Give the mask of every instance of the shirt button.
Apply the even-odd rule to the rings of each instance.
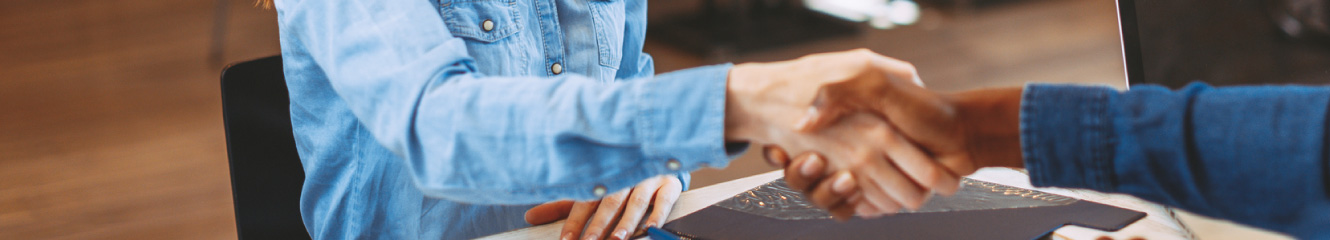
[[[592,192],[595,197],[600,198],[598,197],[603,197],[606,193],[607,189],[602,185],[597,185],[597,186],[593,188]]]
[[[494,22],[491,20],[487,19],[482,22],[482,29],[487,32],[493,30],[494,26]]]
[[[681,168],[681,164],[678,160],[674,159],[671,159],[667,161],[666,165],[668,169],[672,171],[676,171],[680,169]]]
[[[562,70],[563,70],[561,64],[559,63],[553,63],[551,66],[551,71],[556,75],[561,74]]]

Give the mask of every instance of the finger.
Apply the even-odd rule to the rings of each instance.
[[[855,205],[850,204],[846,203],[842,203],[827,210],[830,215],[831,213],[833,220],[840,222],[844,222],[849,220],[853,218],[855,214]]]
[[[832,215],[833,219],[842,222],[850,220],[856,213],[856,208],[860,205],[870,205],[862,201],[862,191],[855,191],[846,198],[842,204],[830,208],[827,211]]]
[[[556,221],[568,217],[575,202],[565,200],[546,203],[534,207],[526,211],[524,218],[527,223],[533,225],[540,225]]]
[[[644,216],[652,201],[651,201],[661,184],[660,177],[656,177],[647,179],[633,188],[626,201],[623,212],[619,218],[617,226],[610,233],[610,239],[620,240],[625,239],[635,230],[638,223]]]
[[[838,172],[826,180],[819,183],[812,190],[808,192],[807,196],[812,203],[823,209],[828,209],[844,202],[853,192],[853,188],[856,187],[851,174],[848,172]],[[843,188],[851,188],[849,189],[841,189]]]
[[[881,157],[874,157],[870,154],[858,156],[859,165],[851,169],[862,194],[860,201],[867,203],[861,205],[873,205],[870,207],[859,206],[856,210],[856,214],[868,218],[874,218],[884,214],[895,213],[900,209],[900,205],[892,196],[887,193],[887,189],[881,186],[877,178],[889,177],[890,175],[879,176],[879,171],[873,171],[880,169],[885,162]],[[875,211],[866,211],[868,210],[877,210]]]
[[[902,174],[896,166],[888,159],[880,159],[878,160],[869,162],[869,167],[864,169],[874,178],[870,179],[897,203],[909,209],[916,209],[922,205],[926,196],[925,191],[915,183]]]
[[[955,176],[962,177],[974,173],[977,169],[972,160],[967,157],[955,155],[947,156],[940,157],[936,160],[942,165],[945,166],[949,173]]]
[[[890,196],[886,192],[878,183],[871,178],[865,176],[865,174],[855,174],[856,182],[860,185],[860,189],[862,193],[862,198],[858,201],[863,203],[857,206],[855,210],[856,214],[865,218],[875,218],[885,214],[891,214],[896,212],[900,209],[900,205]]]
[[[829,210],[833,210],[842,205],[846,204],[846,201],[856,186],[850,173],[846,171],[842,171],[835,174],[827,180],[820,183],[811,191],[807,195],[810,201],[815,205],[821,208]],[[833,217],[838,218],[844,218],[854,214],[850,208],[851,211],[842,213],[844,215],[838,215],[833,211]]]
[[[617,220],[625,205],[624,202],[631,189],[627,189],[614,194],[608,195],[601,200],[600,204],[596,209],[592,217],[582,235],[582,239],[602,239],[602,237],[607,235],[608,228]]]
[[[658,227],[668,220],[669,213],[671,212],[674,205],[677,201],[682,191],[682,183],[676,178],[671,178],[662,182],[665,182],[656,193],[653,204],[652,211],[643,225],[644,228],[649,227]]]
[[[861,197],[864,195],[857,195],[861,198],[857,199],[853,197],[849,200],[850,204],[854,206],[854,211],[856,215],[861,216],[865,218],[875,218],[887,213],[892,213],[896,211],[883,210]]]
[[[832,93],[828,93],[825,88],[819,91],[816,98],[803,117],[795,124],[794,129],[803,132],[813,132],[825,128],[838,120],[851,111],[842,106],[840,101],[834,101],[835,97]]]
[[[959,188],[959,177],[954,175],[943,166],[919,149],[918,146],[902,137],[897,130],[887,133],[888,143],[886,147],[886,152],[889,158],[908,176],[915,182],[926,189],[931,189],[945,195],[951,195]]]
[[[778,146],[774,145],[765,145],[763,148],[763,155],[768,164],[774,167],[785,168],[788,164],[790,160],[788,153]]]
[[[858,191],[858,189],[854,193],[850,193],[850,196],[845,198],[845,204],[842,204],[827,210],[827,212],[831,212],[831,217],[838,221],[846,221],[852,219],[856,215],[858,215],[858,211],[859,205],[873,205],[863,202],[863,191]]]
[[[877,55],[871,62],[874,66],[884,70],[886,75],[904,81],[909,81],[922,88],[924,84],[917,73],[917,69],[912,64],[908,62],[881,55]]]
[[[883,94],[889,94],[893,91],[881,92],[882,88],[899,91],[894,84],[885,85],[871,84],[867,86],[845,82],[821,87],[808,111],[803,118],[794,125],[797,131],[810,132],[818,130],[828,126],[852,112],[866,107],[873,108],[883,103],[879,101],[890,99]],[[916,68],[908,62],[872,53],[870,63],[882,72],[888,79],[887,83],[898,81],[909,81],[918,87],[922,87],[923,83],[919,77]],[[887,112],[878,112],[881,116]]]
[[[568,217],[563,226],[560,240],[571,240],[575,239],[582,234],[587,222],[595,211],[595,208],[599,206],[601,200],[596,200],[592,201],[580,202],[575,203]]]
[[[823,176],[822,172],[825,168],[825,161],[817,153],[804,153],[796,157],[784,171],[787,185],[796,190],[806,193],[818,182],[822,181]]]

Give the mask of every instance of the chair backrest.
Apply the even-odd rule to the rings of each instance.
[[[289,114],[289,99],[280,56],[272,56],[231,65],[222,70],[221,85],[224,120],[238,235],[239,239],[310,239],[301,219],[299,202],[304,176],[303,169],[295,146]]]

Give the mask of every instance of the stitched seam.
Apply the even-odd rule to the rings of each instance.
[[[1089,102],[1090,113],[1089,120],[1090,127],[1086,128],[1092,130],[1085,136],[1089,137],[1084,142],[1088,148],[1090,161],[1093,166],[1086,170],[1094,172],[1090,174],[1095,180],[1090,187],[1096,189],[1106,189],[1108,182],[1108,177],[1106,171],[1110,170],[1108,166],[1110,162],[1105,159],[1103,136],[1104,134],[1103,117],[1103,100],[1104,94],[1094,94]]]
[[[1114,164],[1115,149],[1113,129],[1113,118],[1109,111],[1111,111],[1109,99],[1116,93],[1111,90],[1106,90],[1100,89],[1094,102],[1097,109],[1096,115],[1099,120],[1096,145],[1099,159],[1096,161],[1100,176],[1099,189],[1103,189],[1111,192],[1116,190],[1117,183],[1116,178],[1116,170]]]
[[[364,171],[364,161],[351,160],[355,179],[355,183],[352,187],[354,192],[360,193],[364,192],[364,184],[365,186],[367,177]],[[361,126],[364,124],[358,121],[353,130],[353,135],[352,139],[354,143],[351,150],[356,159],[361,159],[358,155],[362,154],[362,141],[360,141],[362,133],[361,132]],[[349,198],[352,209],[365,209],[365,204],[362,198]],[[351,215],[352,219],[349,221],[358,222],[363,222],[360,215]]]
[[[1033,146],[1038,143],[1038,137],[1035,133],[1037,124],[1031,123],[1037,114],[1034,100],[1037,99],[1037,92],[1033,85],[1026,85],[1025,94],[1022,98],[1021,112],[1019,116],[1021,127],[1021,147],[1028,169],[1032,168],[1036,171],[1030,171],[1035,174],[1031,175],[1037,183],[1046,183],[1048,180],[1044,176],[1043,172],[1047,169],[1040,160],[1042,159],[1038,152],[1034,151]]]
[[[505,19],[489,19],[498,24],[504,25],[486,33],[473,25],[481,23],[470,23],[464,22],[457,17],[457,10],[462,6],[455,6],[455,4],[489,2],[494,0],[472,0],[468,1],[452,2],[440,4],[446,26],[453,36],[469,38],[478,41],[489,43],[493,43],[515,34],[521,30],[521,18],[517,12],[515,0],[506,0],[509,17],[510,21],[502,21]]]
[[[542,65],[546,76],[554,76],[552,70],[549,66],[562,60],[564,54],[556,53],[558,59],[550,54],[552,53],[550,43],[556,39],[562,42],[562,38],[557,31],[558,29],[558,22],[557,7],[553,3],[537,0],[538,2],[532,5],[533,11],[537,17],[536,24],[539,29],[538,34],[540,38],[538,42],[541,46],[542,50],[541,54],[544,60]],[[546,13],[541,11],[541,4],[547,5],[549,9],[557,14],[549,14],[550,21],[556,23],[548,27],[554,28],[552,29],[546,29]]]
[[[615,4],[615,2],[607,1],[592,1],[587,3],[591,8],[592,12],[592,24],[598,52],[598,62],[601,66],[617,69],[621,67],[616,64],[622,55],[615,59],[613,50],[614,44],[610,40],[608,35],[610,31],[620,31],[611,28],[611,21],[605,17],[608,14],[613,14],[607,4]]]

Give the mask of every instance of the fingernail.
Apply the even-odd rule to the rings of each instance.
[[[586,240],[599,240],[600,238],[601,237],[595,234],[588,234],[590,235],[585,235],[587,236],[582,239]]]
[[[571,232],[566,232],[561,236],[560,240],[573,240],[573,237]]]
[[[774,147],[770,145],[765,145],[764,147],[763,145],[762,155],[763,153],[764,160],[766,160],[769,165],[776,167],[783,167],[784,164],[776,162],[777,160],[771,157],[772,153],[770,152],[774,151]]]
[[[847,173],[842,173],[837,176],[832,185],[833,191],[839,194],[850,194],[854,187],[854,185],[852,181],[851,174]]]
[[[655,222],[649,222],[645,224],[644,223],[643,229],[654,227],[657,227]]]
[[[812,121],[818,115],[818,111],[816,107],[809,107],[806,114],[800,121],[795,124],[795,129],[801,130],[805,130]]]
[[[611,239],[618,240],[622,240],[626,238],[627,234],[627,230],[621,229],[619,230],[617,230],[613,235]]]
[[[818,173],[819,169],[815,169],[817,164],[820,164],[821,159],[818,155],[814,154],[809,156],[808,160],[804,162],[800,168],[800,173],[805,177],[813,177]]]

